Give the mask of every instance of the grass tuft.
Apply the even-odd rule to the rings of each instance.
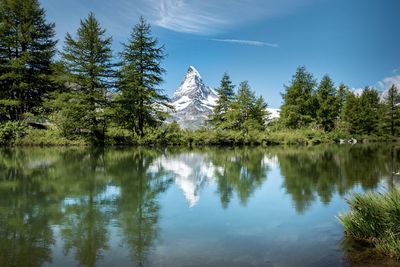
[[[350,208],[350,212],[339,215],[339,220],[344,227],[347,236],[367,241],[371,243],[380,251],[389,256],[400,259],[400,190],[392,190],[383,194],[377,193],[355,194],[348,201]]]

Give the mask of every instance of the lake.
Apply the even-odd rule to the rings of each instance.
[[[400,147],[394,145],[312,146],[311,147],[225,148],[184,149],[180,148],[149,149],[139,148],[14,148],[0,149],[0,266],[275,266],[400,266],[397,262],[386,260],[371,253],[371,249],[344,238],[343,229],[337,219],[337,215],[348,210],[346,200],[352,192],[383,191],[400,184],[400,178],[391,173],[400,171]]]

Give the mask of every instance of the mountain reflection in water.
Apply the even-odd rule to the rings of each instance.
[[[354,257],[355,246],[343,241],[343,230],[334,217],[347,209],[345,198],[353,191],[383,190],[397,186],[400,180],[392,174],[400,169],[400,148],[388,145],[365,146],[289,147],[220,149],[159,149],[23,148],[1,149],[0,157],[0,266],[76,266],[178,266],[363,266],[370,256]],[[375,264],[388,264],[384,260]]]

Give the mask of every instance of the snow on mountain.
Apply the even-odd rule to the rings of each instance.
[[[271,108],[267,108],[267,110],[270,114],[270,115],[269,119],[272,120],[278,119],[280,116],[280,109]]]
[[[197,128],[203,125],[209,114],[211,114],[213,107],[216,103],[218,97],[215,91],[211,88],[205,85],[199,72],[192,66],[190,66],[181,84],[172,97],[172,104],[176,110],[172,114],[172,119],[177,121],[182,128]]]
[[[172,120],[177,121],[182,128],[196,129],[204,125],[208,117],[212,112],[213,108],[216,104],[218,96],[215,90],[205,85],[200,74],[194,66],[190,66],[187,71],[182,82],[175,92],[172,98],[171,103],[175,110],[172,114]],[[270,113],[270,119],[273,120],[279,118],[280,109],[266,108]]]
[[[174,176],[174,182],[181,190],[187,202],[189,207],[195,206],[198,202],[200,198],[200,194],[204,187],[214,182],[215,180],[214,176],[216,172],[222,173],[222,168],[214,166],[204,155],[191,152],[192,153],[183,153],[177,156],[162,156],[155,161],[149,169],[150,172],[155,172],[161,169],[170,173]]]
[[[148,170],[149,173],[156,173],[161,170],[173,176],[175,185],[181,190],[186,201],[189,207],[194,207],[199,201],[203,190],[217,181],[215,177],[222,177],[224,174],[224,167],[216,165],[208,158],[207,154],[203,154],[194,152],[189,152],[176,155],[174,154],[170,155],[166,154],[159,157],[152,163]],[[262,165],[271,168],[275,168],[279,163],[277,155],[265,154],[262,160]],[[241,159],[234,156],[226,160],[232,163],[237,162]],[[247,173],[248,171],[245,166],[239,173]]]

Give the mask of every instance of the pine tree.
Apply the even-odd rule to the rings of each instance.
[[[67,33],[63,50],[61,54],[63,63],[66,71],[68,92],[64,92],[58,95],[55,102],[59,103],[64,102],[68,112],[63,112],[63,106],[57,105],[59,110],[67,117],[68,124],[78,126],[82,129],[86,128],[90,131],[90,136],[93,142],[103,142],[106,126],[106,119],[104,111],[107,105],[107,94],[111,86],[114,75],[112,60],[112,52],[111,47],[112,41],[111,37],[107,37],[104,30],[100,25],[94,14],[90,13],[87,18],[81,21],[76,38]]]
[[[362,109],[361,116],[361,124],[362,132],[366,134],[373,134],[377,133],[379,129],[380,115],[380,100],[378,92],[375,89],[366,87],[360,97],[361,111]]]
[[[297,69],[295,74],[294,74],[290,85],[286,87],[286,92],[282,94],[283,100],[283,104],[281,108],[280,119],[283,124],[287,127],[292,128],[300,128],[308,125],[314,120],[316,107],[315,100],[313,94],[316,83],[311,73],[307,72],[306,68],[302,66]]]
[[[251,129],[255,129],[260,130],[264,129],[266,120],[268,115],[266,109],[267,105],[262,97],[256,98],[255,93],[251,89],[248,81],[243,81],[245,82],[240,83],[238,91],[232,104],[227,114],[228,124],[230,129],[237,130],[243,130],[247,132]]]
[[[54,39],[54,23],[50,23],[46,22],[45,11],[41,8],[38,0],[0,0],[0,108],[10,119],[14,120],[21,119],[22,114],[28,112],[36,112],[35,108],[41,105],[44,98],[52,88],[51,77],[51,63],[55,50],[56,41]]]
[[[333,82],[331,78],[327,75],[322,78],[322,79],[316,91],[315,96],[318,104],[318,108],[316,112],[317,118],[317,123],[322,126],[325,131],[330,131],[334,128],[336,120],[338,116],[338,104],[336,96],[336,90]]]
[[[352,134],[358,133],[362,132],[360,120],[361,120],[361,105],[360,98],[356,96],[353,92],[349,91],[346,96],[346,100],[343,106],[340,118],[342,123],[343,123],[346,130],[347,131]]]
[[[268,105],[267,104],[262,96],[258,97],[254,104],[254,106],[252,110],[252,115],[253,119],[258,127],[259,130],[264,130],[266,125],[266,122],[270,120],[270,114],[267,110]]]
[[[121,69],[119,75],[118,90],[120,94],[116,100],[118,108],[118,121],[122,123],[129,129],[135,132],[141,136],[145,134],[144,130],[146,126],[153,127],[159,125],[166,117],[165,108],[170,108],[167,103],[168,98],[158,86],[163,82],[162,74],[166,71],[161,66],[161,61],[165,58],[164,50],[164,46],[158,46],[158,40],[152,37],[151,32],[151,27],[142,16],[138,24],[134,27],[127,44],[124,44],[124,48],[121,54]]]
[[[342,82],[337,89],[336,100],[337,103],[336,103],[338,110],[338,114],[340,115],[343,109],[344,103],[345,103],[348,92],[348,89]]]
[[[220,83],[220,87],[216,90],[219,97],[213,110],[213,112],[210,117],[211,124],[216,127],[219,128],[224,125],[227,120],[226,115],[235,96],[234,89],[235,86],[232,83],[228,74],[224,73]]]
[[[388,91],[388,92],[384,100],[384,115],[383,113],[384,119],[384,126],[385,130],[391,134],[393,136],[397,135],[399,126],[400,126],[400,109],[399,105],[400,101],[400,95],[395,85],[392,85]]]
[[[366,87],[362,92],[361,96],[357,96],[353,93],[349,92],[346,99],[341,116],[341,118],[345,125],[348,131],[352,134],[374,134],[378,132],[379,128],[379,119],[380,121],[379,113],[381,109],[380,104],[379,96],[376,90],[371,88]]]

